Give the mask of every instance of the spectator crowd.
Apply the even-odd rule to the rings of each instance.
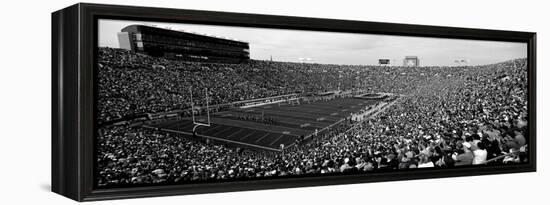
[[[446,168],[476,165],[497,165],[523,163],[528,161],[527,59],[519,59],[483,66],[437,67],[393,67],[358,65],[337,65],[258,61],[252,61],[240,64],[214,64],[182,62],[144,56],[117,49],[99,48],[98,94],[98,121],[107,121],[137,114],[162,112],[189,107],[190,100],[188,91],[190,87],[197,93],[201,92],[200,88],[210,87],[211,104],[217,104],[294,93],[305,95],[339,89],[392,93],[401,95],[394,104],[378,114],[358,122],[346,121],[304,142],[278,153],[244,149],[144,128],[121,125],[99,127],[97,159],[98,183],[100,187],[168,183],[185,183],[224,180],[346,173],[363,173],[421,168]],[[246,119],[277,123],[257,116]],[[200,104],[205,100],[198,96],[193,98],[195,104]]]

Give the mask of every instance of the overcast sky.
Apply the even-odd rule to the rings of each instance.
[[[99,20],[99,46],[106,47],[119,48],[117,34],[126,25],[137,24],[156,25],[163,28],[169,27],[175,30],[183,30],[190,32],[219,36],[249,42],[250,46],[250,55],[251,59],[268,60],[272,56],[274,61],[300,62],[307,58],[312,63],[335,64],[362,64],[373,65],[378,64],[378,58],[390,59],[392,64],[401,65],[404,56],[419,56],[421,66],[440,65],[457,65],[454,60],[461,59],[469,60],[468,65],[478,65],[494,63],[527,56],[527,43],[521,43],[469,40],[416,37],[328,32],[256,28],[224,26],[211,26],[190,24],[147,22],[141,21]]]

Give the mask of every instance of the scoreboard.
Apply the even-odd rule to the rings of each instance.
[[[390,64],[390,59],[379,59],[378,62],[379,60],[379,65],[386,65]]]
[[[412,66],[420,66],[419,60],[417,56],[406,56],[403,61],[403,66],[409,67]]]

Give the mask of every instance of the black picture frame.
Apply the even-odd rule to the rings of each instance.
[[[86,201],[143,197],[207,193],[327,185],[434,178],[526,172],[536,172],[536,33],[511,31],[386,23],[297,17],[251,14],[158,8],[79,3],[52,13],[52,171],[52,191],[77,201]],[[234,181],[230,182],[122,188],[98,189],[94,185],[94,138],[95,134],[94,97],[94,72],[97,53],[97,21],[102,18],[200,24],[307,30],[396,35],[502,41],[528,43],[528,82],[529,160],[527,164],[500,166],[487,166],[432,170],[417,169],[409,171],[405,174],[398,172],[373,173],[366,175],[347,175],[257,180],[251,181]]]

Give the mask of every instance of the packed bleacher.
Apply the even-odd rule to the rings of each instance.
[[[231,102],[297,93],[304,95],[314,93],[336,90],[349,90],[362,88],[372,92],[385,91],[396,93],[407,93],[428,78],[431,70],[427,68],[413,68],[405,67],[388,69],[387,67],[350,65],[311,64],[252,60],[246,63],[236,64],[218,64],[198,63],[170,60],[137,54],[126,50],[106,48],[99,48],[99,54],[98,91],[100,100],[98,117],[100,121],[110,121],[125,117],[149,113],[165,112],[191,107],[191,95],[188,88],[192,88],[194,104],[198,105],[205,104],[204,94],[204,88],[209,88],[209,104],[222,104]]]
[[[251,61],[240,64],[213,64],[181,62],[139,55],[124,50],[101,48],[99,52],[98,90],[99,96],[98,111],[99,121],[106,121],[138,114],[162,112],[190,107],[188,91],[191,86],[198,94],[203,87],[210,88],[212,104],[220,104],[243,100],[293,93],[305,94],[339,89],[344,90],[362,89],[371,92],[384,92],[402,95],[395,104],[374,116],[359,122],[348,121],[332,128],[306,142],[285,150],[284,154],[248,150],[148,129],[122,125],[99,128],[97,159],[99,187],[168,183],[188,183],[215,180],[224,180],[343,173],[367,173],[377,171],[422,168],[445,168],[461,166],[523,163],[528,161],[527,96],[527,59],[519,59],[483,66],[443,67],[399,67],[311,64],[262,61]],[[193,100],[197,105],[205,101],[197,95]]]

